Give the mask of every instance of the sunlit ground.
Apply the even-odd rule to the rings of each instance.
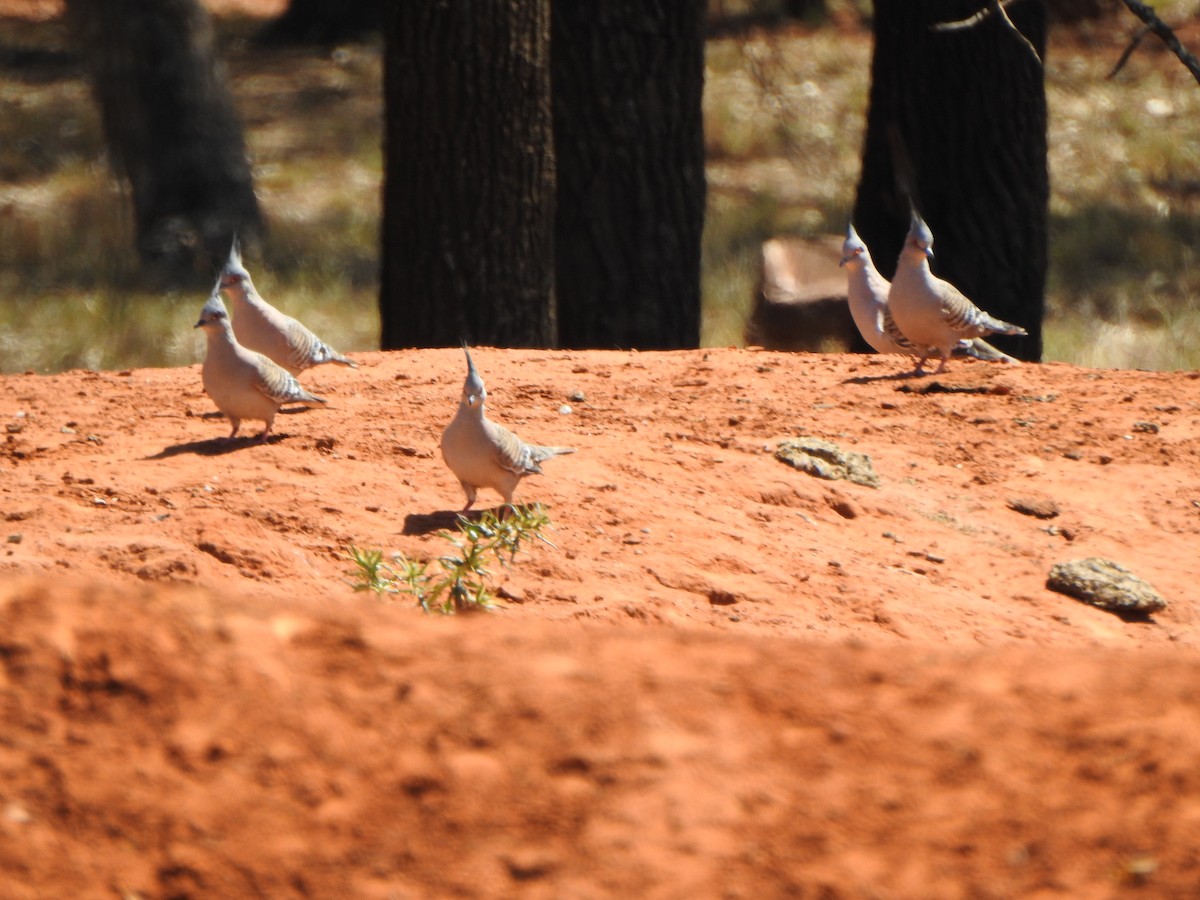
[[[1093,367],[1200,368],[1200,281],[1191,250],[1200,240],[1200,89],[1183,68],[1148,39],[1118,78],[1105,79],[1134,26],[1131,18],[1093,27],[1094,45],[1055,36],[1047,63],[1052,185],[1046,357]],[[70,55],[42,67],[0,68],[0,281],[0,372],[185,365],[203,358],[202,335],[191,328],[207,293],[146,294],[122,285],[137,284],[128,199],[106,165],[97,111]],[[270,228],[261,255],[247,260],[262,294],[347,353],[377,347],[378,235],[381,170],[381,60],[378,45],[348,46],[331,53],[253,50],[240,37],[252,24],[223,22],[221,49],[246,131],[261,203]],[[806,235],[842,231],[857,181],[868,81],[870,37],[826,31],[712,41],[709,45],[705,105],[709,206],[704,241],[704,344],[741,345],[763,239],[781,233]],[[0,21],[0,46],[70,48],[59,23],[17,26]]]

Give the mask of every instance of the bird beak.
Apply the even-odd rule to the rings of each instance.
[[[849,257],[842,257],[839,262],[839,267],[844,267],[849,260]]]
[[[934,253],[931,247],[927,247],[923,250],[925,254],[928,259],[934,259]]]
[[[204,320],[202,319],[198,321],[197,322],[193,327],[195,328],[199,328],[203,326],[204,324]]]

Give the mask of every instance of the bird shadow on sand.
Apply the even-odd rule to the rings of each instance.
[[[235,438],[219,437],[198,441],[191,441],[166,447],[156,454],[143,458],[147,460],[161,460],[188,453],[201,456],[216,457],[240,450],[250,446],[260,446],[264,444],[273,444],[283,441],[289,435],[273,432],[265,441],[260,441],[257,435],[240,436]]]
[[[949,383],[936,379],[924,382],[913,382],[909,379],[931,377],[935,374],[928,372],[918,374],[909,372],[882,376],[860,376],[844,380],[841,384],[867,384],[885,381],[896,381],[903,382],[895,389],[899,392],[922,395],[963,393],[970,394],[982,394],[1003,393],[1003,391],[993,386],[969,385]]]
[[[899,392],[919,394],[923,395],[934,394],[953,394],[957,393],[974,394],[981,394],[1004,393],[993,386],[954,384],[943,382],[936,379],[919,385],[905,384],[897,388]]]
[[[473,514],[452,510],[440,510],[429,513],[411,513],[405,516],[404,524],[401,534],[409,536],[416,536],[430,534],[438,531],[452,529],[457,524],[460,514],[470,518]]]
[[[479,520],[485,514],[490,512],[498,516],[503,516],[508,507],[501,506],[488,509],[475,509],[465,512],[458,510],[442,510],[429,513],[414,513],[406,515],[404,526],[401,533],[408,536],[418,536],[455,528],[461,518],[474,522]]]
[[[889,373],[884,375],[864,376],[860,376],[844,379],[841,384],[870,384],[878,382],[895,381],[906,381],[913,378],[920,378],[932,374],[928,372],[917,373],[913,370]]]
[[[191,441],[166,447],[158,453],[144,458],[148,460],[160,460],[187,453],[212,457],[224,455],[250,446],[277,443],[287,438],[288,434],[275,432],[269,435],[265,442],[260,441],[256,433],[249,433],[231,439],[227,435],[198,441]],[[279,408],[277,415],[291,415],[307,412],[308,408],[301,406]],[[198,418],[223,420],[227,418],[220,412],[213,411],[200,414]]]

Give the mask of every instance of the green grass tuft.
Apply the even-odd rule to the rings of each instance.
[[[418,560],[396,553],[388,564],[380,550],[366,550],[353,546],[348,549],[348,557],[356,567],[351,573],[354,590],[385,595],[409,594],[423,611],[449,614],[487,608],[495,603],[488,585],[492,574],[487,567],[492,561],[507,567],[525,544],[535,540],[553,547],[543,533],[551,524],[541,504],[530,506],[505,506],[500,514],[488,510],[474,520],[460,514],[457,518],[458,536],[444,531],[438,534],[452,545],[452,550],[432,560]]]

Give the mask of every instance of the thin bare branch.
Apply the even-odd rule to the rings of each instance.
[[[1200,84],[1200,61],[1183,46],[1171,28],[1165,24],[1149,6],[1139,0],[1124,0],[1125,4],[1135,16],[1139,18],[1149,30],[1156,34],[1179,59]]]
[[[1137,30],[1119,59],[1107,76],[1108,80],[1114,79],[1124,66],[1143,40],[1150,32],[1150,28],[1144,24]]]

